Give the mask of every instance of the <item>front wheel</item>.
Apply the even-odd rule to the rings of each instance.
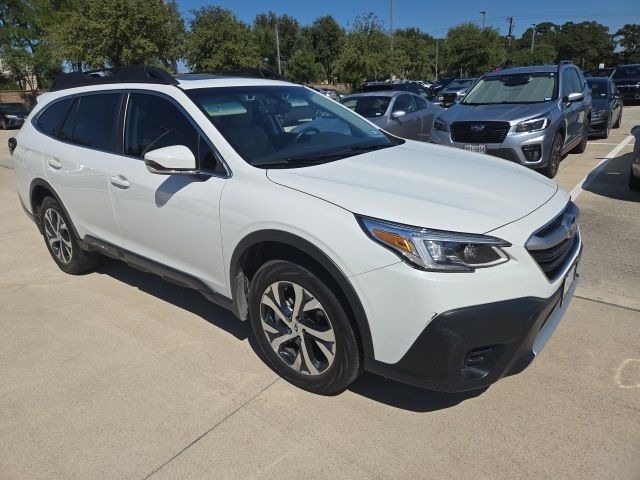
[[[250,319],[254,335],[269,365],[282,377],[298,387],[318,394],[334,394],[342,391],[357,378],[362,369],[361,355],[354,330],[344,309],[331,289],[313,272],[296,264],[281,260],[273,260],[264,264],[254,276],[249,289],[249,307]]]
[[[541,172],[542,173],[549,178],[554,178],[558,172],[559,166],[561,160],[563,145],[563,139],[562,134],[558,132],[555,136],[552,142],[551,148],[549,152],[548,161],[547,166],[542,169]]]
[[[586,119],[583,125],[582,137],[580,142],[571,152],[574,153],[580,154],[585,152],[587,145],[590,127],[590,123],[589,119]]]
[[[621,123],[622,113],[622,109],[620,109],[620,112],[615,123],[613,124],[612,128],[617,129],[620,127]]]

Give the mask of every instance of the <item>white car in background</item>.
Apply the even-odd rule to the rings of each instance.
[[[28,215],[32,216],[54,261],[66,273],[77,274],[93,269],[105,254],[195,289],[249,322],[270,366],[292,384],[323,395],[342,391],[365,370],[429,388],[453,392],[486,387],[503,376],[519,372],[538,354],[558,324],[575,289],[576,270],[582,247],[577,208],[557,184],[526,168],[493,157],[396,138],[341,105],[303,86],[268,79],[198,75],[171,76],[154,68],[136,66],[102,78],[76,73],[63,75],[40,100],[13,143],[18,194]],[[282,122],[295,104],[314,110],[312,117],[335,120],[294,131]]]

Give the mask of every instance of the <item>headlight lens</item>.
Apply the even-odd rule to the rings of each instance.
[[[605,110],[597,110],[599,111],[594,111],[592,114],[593,118],[600,118],[605,116],[606,112]]]
[[[437,117],[434,121],[433,128],[440,131],[447,132],[449,131],[449,127],[447,123],[438,118]]]
[[[520,122],[516,127],[516,132],[529,132],[546,129],[550,124],[550,120],[546,117],[539,117]]]
[[[358,217],[360,224],[370,238],[397,254],[406,262],[415,268],[432,271],[453,272],[471,272],[478,268],[490,267],[507,262],[510,257],[501,249],[512,245],[507,242],[495,237],[427,229],[402,225],[364,217]]]

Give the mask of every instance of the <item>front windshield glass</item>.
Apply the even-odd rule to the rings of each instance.
[[[640,78],[640,64],[639,66],[619,67],[617,68],[611,78],[619,79],[632,78]]]
[[[459,80],[455,80],[449,84],[446,88],[449,89],[459,89],[467,87],[469,87],[473,84],[474,80],[475,79],[457,79]]]
[[[591,79],[587,78],[587,82],[592,92],[592,98],[607,98],[607,83],[606,81]]]
[[[357,115],[325,96],[304,87],[303,86],[253,86],[195,89],[186,92],[242,158],[253,166],[260,167],[287,168],[332,161],[376,149],[389,147],[402,141],[389,137]]]
[[[466,96],[462,103],[475,105],[494,104],[512,104],[545,102],[557,99],[557,76],[554,72],[544,73],[513,74],[498,76],[489,76],[480,80]]]
[[[391,99],[391,96],[362,96],[360,97],[347,97],[341,101],[343,105],[361,115],[368,118],[373,118],[383,116],[387,110]]]

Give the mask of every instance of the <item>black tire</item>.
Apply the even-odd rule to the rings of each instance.
[[[619,128],[621,124],[622,113],[622,109],[621,107],[620,112],[615,123],[613,124],[612,128],[617,129]]]
[[[557,132],[552,142],[548,157],[548,161],[547,166],[542,169],[540,172],[549,178],[554,178],[558,171],[560,162],[562,157],[563,143],[563,137],[561,133]]]
[[[96,253],[90,253],[81,249],[72,223],[59,203],[53,197],[45,197],[38,210],[38,221],[41,226],[46,247],[59,268],[66,273],[74,275],[84,273],[92,269],[100,262],[101,256]]]
[[[587,145],[590,127],[590,123],[589,119],[586,119],[583,128],[582,137],[580,142],[572,151],[572,153],[580,154],[585,152]]]
[[[640,191],[640,177],[638,177],[634,176],[633,172],[633,168],[632,166],[629,175],[629,188],[632,190],[636,191]]]
[[[601,136],[602,139],[606,139],[609,137],[610,131],[612,127],[612,119],[611,114],[610,114],[607,120],[607,124],[606,124],[605,128],[602,133]]]
[[[253,277],[249,290],[249,308],[250,320],[255,337],[269,366],[286,380],[294,385],[311,392],[326,395],[336,394],[347,388],[362,372],[362,363],[359,345],[351,322],[335,294],[315,273],[299,265],[283,260],[273,260],[264,264]],[[286,316],[288,324],[278,316],[273,308],[267,304],[269,299],[275,299],[276,292],[280,293],[277,307],[282,306],[280,313]],[[325,342],[309,332],[333,335],[334,342]],[[299,308],[300,315],[294,318],[292,312],[295,308],[297,292],[301,292]],[[289,339],[279,343],[277,353],[272,344],[285,337]],[[313,309],[312,299],[316,300],[318,308]],[[324,354],[333,348],[333,357]],[[304,311],[305,306],[310,307],[309,311]],[[295,291],[294,286],[303,288]]]

